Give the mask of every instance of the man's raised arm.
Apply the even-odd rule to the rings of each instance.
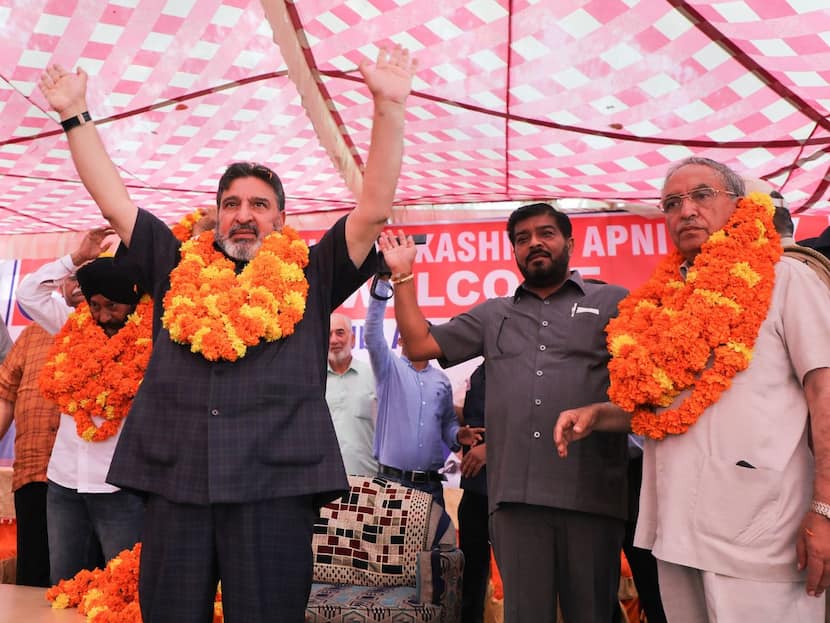
[[[87,75],[80,67],[75,73],[68,72],[58,65],[51,65],[41,77],[39,87],[52,109],[57,112],[62,122],[69,120],[77,120],[78,124],[67,131],[67,138],[73,160],[83,184],[125,245],[129,246],[138,208],[130,198],[118,171],[105,149],[94,123],[87,121],[84,115],[89,110],[86,103]]]
[[[428,329],[429,325],[418,304],[413,267],[416,251],[412,237],[406,237],[401,230],[397,236],[386,232],[381,233],[379,240],[379,247],[393,275],[390,281],[395,285],[394,295],[396,320],[402,337],[405,341],[408,355],[411,360],[426,360],[443,357],[443,351]]]
[[[356,208],[348,215],[346,223],[346,238],[351,260],[357,266],[362,265],[391,214],[393,201],[402,161],[405,101],[410,91],[416,64],[402,47],[396,46],[390,53],[381,48],[376,64],[361,64],[360,71],[373,97],[374,107],[370,147],[364,174],[361,193]]]

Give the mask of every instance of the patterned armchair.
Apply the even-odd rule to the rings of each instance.
[[[314,582],[306,612],[306,623],[395,623],[426,622],[457,623],[460,619],[463,554],[456,547],[456,534],[448,516],[429,494],[380,478],[350,476],[350,492],[324,507],[313,538],[314,562]]]

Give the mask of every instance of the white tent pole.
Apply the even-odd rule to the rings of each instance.
[[[331,112],[334,104],[324,98],[319,87],[321,78],[309,65],[304,52],[308,47],[303,32],[295,29],[288,14],[285,0],[261,0],[267,19],[273,30],[273,40],[278,46],[287,66],[288,76],[296,86],[303,106],[322,146],[326,151],[349,189],[356,199],[360,196],[362,185],[362,173]]]

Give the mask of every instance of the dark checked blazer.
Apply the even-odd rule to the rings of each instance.
[[[249,348],[245,357],[235,362],[211,362],[172,341],[160,322],[163,298],[170,285],[169,275],[180,259],[179,244],[165,224],[145,210],[139,210],[129,250],[121,248],[119,260],[140,266],[143,286],[154,298],[154,344],[152,356],[113,457],[107,481],[115,485],[158,494],[174,502],[198,504],[247,502],[293,495],[315,495],[317,503],[324,503],[349,488],[325,397],[326,364],[330,313],[374,272],[377,258],[374,251],[358,270],[349,259],[345,238],[345,217],[339,220],[311,250],[306,274],[309,284],[305,315],[290,337]]]

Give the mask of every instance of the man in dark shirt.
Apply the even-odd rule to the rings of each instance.
[[[311,535],[318,508],[349,487],[324,395],[330,313],[375,270],[374,242],[389,216],[401,163],[404,108],[415,66],[404,49],[382,50],[375,65],[361,65],[361,72],[374,100],[372,140],[357,207],[338,221],[308,253],[308,265],[302,270],[302,246],[283,225],[284,194],[278,176],[266,166],[232,163],[218,183],[216,227],[182,249],[165,225],[132,202],[92,123],[86,123],[86,74],[51,66],[41,79],[40,88],[61,119],[80,178],[128,250],[125,260],[141,268],[143,285],[152,293],[155,302],[153,355],[113,460],[109,481],[148,493],[138,591],[145,623],[210,621],[217,581],[221,579],[226,620],[303,622],[312,576]],[[190,314],[199,329],[191,335],[172,310],[197,298],[202,306]],[[210,258],[210,267],[189,277],[179,253]],[[249,289],[246,301],[233,300],[217,286],[222,281]],[[256,314],[271,297],[281,301],[278,328],[271,325],[277,314]],[[259,324],[259,341],[244,347],[243,334]],[[299,291],[289,294],[273,285],[257,287],[272,277]],[[202,298],[200,286],[218,289],[215,298]],[[209,324],[218,316],[237,319],[231,324]],[[238,275],[222,267],[223,257],[232,261]],[[228,342],[234,351],[230,355],[221,349]]]
[[[483,619],[490,564],[490,546],[488,524],[489,520],[486,472],[486,443],[481,443],[473,447],[463,446],[462,475],[460,482],[463,493],[458,509],[459,535],[459,545],[464,554],[465,562],[463,575],[461,623],[481,623]],[[462,412],[463,423],[467,426],[485,427],[485,365],[480,363],[470,377]]]
[[[418,307],[411,273],[416,251],[411,239],[381,235],[381,249],[396,281],[395,306],[398,325],[415,358],[438,358],[442,365],[453,365],[477,356],[484,356],[486,373],[487,468],[490,534],[505,588],[505,622],[554,623],[557,596],[567,623],[608,622],[618,605],[619,557],[626,515],[626,435],[617,433],[602,436],[563,463],[557,458],[549,434],[561,410],[607,401],[608,378],[605,325],[617,312],[617,303],[627,294],[623,288],[584,282],[579,273],[568,268],[574,242],[569,218],[546,203],[519,207],[510,217],[506,228],[523,281],[513,296],[487,300],[441,325],[429,325]]]

